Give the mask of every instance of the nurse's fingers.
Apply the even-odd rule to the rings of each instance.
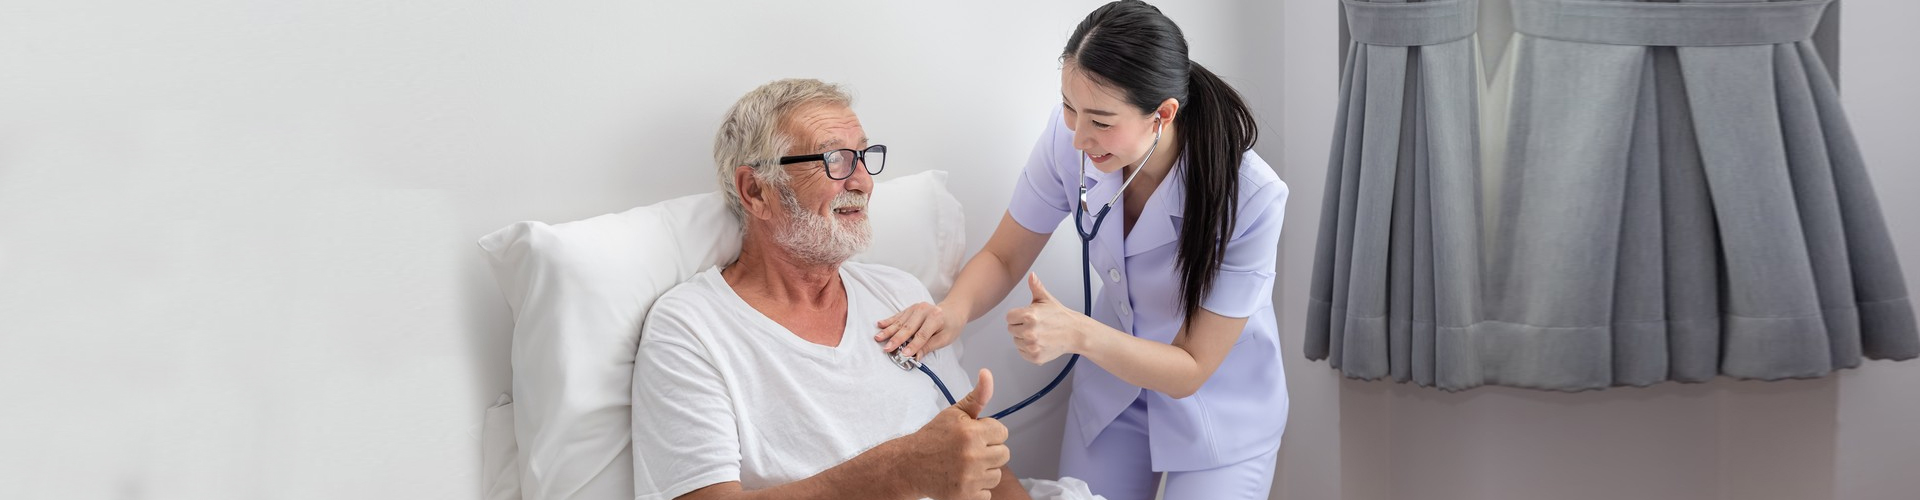
[[[902,320],[912,315],[924,312],[926,309],[938,307],[926,302],[921,302],[912,305],[902,310],[887,318],[882,319],[876,323],[876,327],[884,329],[892,327],[897,327]]]
[[[1037,303],[1042,302],[1058,302],[1047,289],[1037,276],[1037,272],[1029,271],[1028,282],[1032,296],[1032,301]]]
[[[874,339],[877,341],[885,341],[890,339],[892,334],[897,330],[894,327],[902,316],[910,313],[911,307],[887,318],[878,321],[876,325],[879,330],[876,334]]]
[[[898,348],[905,342],[912,332],[904,328],[905,321],[915,313],[910,310],[901,312],[901,316],[893,320],[889,326],[882,330],[878,338],[886,343],[885,350],[891,352]]]
[[[883,351],[891,352],[898,348],[909,339],[917,326],[911,325],[918,325],[936,306],[922,302],[909,307],[891,317],[881,321],[882,331],[875,336],[875,340],[886,342]]]
[[[1016,352],[1025,360],[1032,362],[1039,354],[1040,348],[1034,343],[1024,339],[1016,338],[1015,342]]]
[[[926,329],[916,330],[916,332],[903,348],[903,355],[911,356],[918,360],[923,359],[926,354],[932,350],[929,345],[929,339],[931,335]]]
[[[1006,313],[1007,324],[1011,327],[1025,325],[1031,321],[1032,311],[1031,307],[1021,307],[1011,309]]]
[[[937,307],[912,316],[903,321],[903,331],[909,332],[908,338],[902,343],[903,355],[918,356],[925,353],[925,338],[932,333],[926,329],[936,323],[929,323],[928,318],[934,315]]]
[[[899,330],[897,327],[888,327],[877,334],[875,339],[883,344],[881,346],[884,352],[892,352],[898,348],[899,344],[903,343],[906,337],[910,333]]]

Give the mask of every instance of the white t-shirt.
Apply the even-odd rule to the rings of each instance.
[[[916,431],[949,404],[925,374],[897,367],[872,338],[878,331],[875,323],[930,297],[920,282],[904,272],[883,266],[848,262],[838,270],[848,296],[847,324],[838,347],[829,347],[804,340],[751,307],[727,283],[715,267],[670,290],[655,303],[645,322],[636,361],[633,417],[637,499],[669,500],[712,484],[738,480],[745,489],[767,488],[813,476],[888,440]],[[971,391],[973,377],[962,370],[948,348],[923,359],[939,374],[957,400]]]

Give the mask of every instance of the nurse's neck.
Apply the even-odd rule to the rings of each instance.
[[[1133,174],[1135,168],[1144,168],[1127,188],[1126,198],[1143,202],[1156,190],[1159,183],[1168,176],[1172,167],[1183,152],[1179,131],[1173,124],[1168,123],[1162,131],[1158,147],[1144,166],[1128,165],[1121,170],[1122,180]]]

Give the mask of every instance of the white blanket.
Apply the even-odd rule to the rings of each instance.
[[[1102,496],[1091,493],[1086,483],[1076,478],[1068,477],[1063,477],[1058,481],[1042,479],[1021,479],[1020,482],[1034,500],[1106,500]]]
[[[518,466],[517,448],[511,428],[513,423],[511,399],[503,394],[497,405],[487,411],[484,418],[482,436],[482,452],[484,500],[521,500],[518,474],[512,473]],[[1106,500],[1101,496],[1092,494],[1084,482],[1075,478],[1064,477],[1057,481],[1044,479],[1022,479],[1021,484],[1035,500]]]

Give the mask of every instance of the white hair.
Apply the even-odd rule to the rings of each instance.
[[[783,187],[789,178],[776,161],[790,150],[795,139],[782,132],[781,126],[791,112],[811,104],[830,104],[851,107],[852,97],[838,85],[811,79],[782,79],[765,84],[745,94],[729,109],[715,137],[714,154],[719,181],[730,210],[744,229],[748,223],[734,174],[738,166],[753,167],[755,179]]]

